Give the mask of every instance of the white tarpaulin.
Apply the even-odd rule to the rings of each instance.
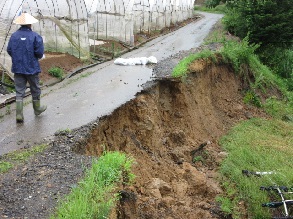
[[[123,58],[119,58],[114,61],[114,64],[121,65],[125,65],[123,66],[130,65],[142,65],[151,64],[155,64],[157,63],[157,59],[153,56],[149,56],[151,57],[143,57],[129,58],[127,59]]]

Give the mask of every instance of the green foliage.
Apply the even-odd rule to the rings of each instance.
[[[186,57],[179,62],[177,66],[173,69],[172,73],[172,77],[183,77],[187,75],[188,71],[188,66],[195,60],[205,58],[210,58],[208,57],[214,58],[214,55],[212,51],[208,50],[203,50],[202,52],[194,54],[192,54],[187,57]]]
[[[57,78],[61,79],[63,77],[64,73],[63,69],[62,69],[58,67],[51,67],[48,71],[50,75],[51,75]]]
[[[230,199],[227,197],[221,196],[217,196],[216,199],[217,202],[220,203],[221,209],[226,215],[232,214],[233,210],[233,204],[231,200],[232,199]]]
[[[254,52],[258,47],[258,45],[250,45],[247,38],[245,38],[239,42],[238,41],[228,40],[224,42],[224,45],[220,52],[223,57],[224,63],[231,64],[236,72],[241,74],[244,78],[244,79],[248,81],[252,90],[255,89],[261,89],[264,91],[272,87],[278,87],[285,94],[287,89],[285,83],[281,80],[266,66],[261,63],[258,57]]]
[[[196,6],[195,5],[194,10],[202,11],[206,11],[209,12],[218,13],[225,14],[227,9],[225,4],[219,4],[214,7],[207,7],[206,5],[204,6]]]
[[[0,161],[0,173],[4,173],[8,171],[9,169],[13,168],[13,164],[9,162],[4,161]]]
[[[205,0],[205,6],[208,8],[214,8],[220,4],[221,0]]]
[[[271,97],[267,99],[264,105],[264,107],[267,113],[268,113],[275,118],[285,120],[283,121],[288,121],[293,122],[293,101],[285,100],[279,100],[275,97]]]
[[[201,156],[197,156],[193,158],[193,163],[199,162],[199,161],[203,162],[204,160],[205,159]]]
[[[243,100],[245,104],[251,104],[258,107],[262,107],[262,104],[260,99],[253,91],[249,90],[250,91],[247,91],[244,97],[244,100]]]
[[[254,0],[241,0],[237,1],[229,0],[227,3],[228,10],[223,20],[224,25],[228,31],[243,39],[243,38],[247,37],[250,44],[258,44],[261,46],[256,51],[263,63],[265,64],[281,77],[288,78],[288,86],[291,87],[292,77],[293,54],[292,50],[293,40],[293,26],[291,21],[293,20],[293,5],[291,0],[262,0],[258,1]]]
[[[181,60],[178,64],[173,70],[172,75],[174,77],[185,77],[188,73],[188,68],[191,63],[196,60],[199,59],[211,58],[214,62],[217,62],[216,55],[220,54],[222,58],[222,62],[230,65],[234,68],[235,72],[241,75],[248,83],[250,87],[251,91],[247,93],[244,99],[245,103],[250,103],[255,105],[261,107],[261,102],[254,91],[256,89],[261,89],[264,93],[268,89],[273,87],[277,87],[281,90],[284,95],[286,95],[287,89],[285,82],[278,77],[266,66],[261,63],[258,57],[254,52],[260,46],[249,44],[247,37],[240,41],[232,40],[227,40],[223,37],[219,33],[216,38],[222,42],[223,46],[221,50],[216,54],[209,50],[205,50],[199,53],[193,54]],[[213,38],[209,40],[216,40]]]
[[[119,198],[115,191],[117,184],[122,183],[131,183],[134,179],[135,176],[131,173],[131,167],[134,161],[124,154],[117,152],[107,152],[98,159],[93,161],[92,168],[88,170],[84,179],[79,183],[78,187],[75,187],[66,199],[61,202],[56,214],[51,216],[51,219],[56,218],[68,218],[91,219],[89,218],[101,219],[108,218],[108,216],[115,203]]]
[[[280,76],[289,80],[293,80],[293,46],[292,48],[288,48],[276,47],[274,45],[270,44],[262,48],[258,52],[259,55],[261,60],[267,65],[276,73]],[[293,83],[288,83],[290,90],[293,90]]]
[[[232,9],[228,12],[229,16],[225,19],[225,23],[228,30],[233,33],[242,38],[249,36],[249,42],[258,44],[262,44],[266,45],[271,43],[278,44],[292,45],[293,33],[293,27],[291,22],[293,19],[293,5],[291,0],[245,0],[233,1],[229,0],[227,6]]]
[[[6,87],[5,85],[5,89],[8,90],[6,91],[10,93],[15,92],[14,84],[10,77],[8,75],[4,74],[3,81],[5,84],[10,85],[8,88],[8,86]],[[0,79],[1,80],[2,78],[2,74]]]
[[[226,14],[227,7],[226,9],[226,5],[223,4],[221,5],[222,4],[218,5],[214,8],[215,12],[219,12],[224,14],[225,12]]]
[[[289,91],[293,91],[293,73],[290,78],[286,80],[288,89]]]
[[[241,68],[241,66],[249,64],[250,62],[251,57],[255,56],[254,52],[258,47],[258,45],[249,45],[247,38],[244,38],[241,42],[230,40],[224,42],[224,45],[220,52],[226,62],[231,62],[231,63],[233,67],[236,72],[240,72]]]
[[[237,125],[225,136],[220,140],[220,144],[228,153],[228,157],[221,163],[221,171],[224,187],[227,195],[231,200],[234,206],[227,209],[233,209],[233,215],[240,215],[237,211],[237,206],[239,202],[239,198],[245,202],[248,207],[249,218],[270,218],[270,214],[269,209],[261,207],[261,203],[270,201],[268,194],[259,190],[260,186],[282,185],[291,187],[293,183],[293,172],[291,171],[293,167],[293,160],[291,159],[293,154],[293,123],[289,123],[276,120],[251,119]],[[242,174],[242,170],[258,171],[262,172],[273,171],[277,174],[265,175],[261,177],[247,177]],[[232,193],[226,188],[235,188],[236,192]],[[238,199],[236,202],[232,199]],[[238,218],[236,216],[232,218]],[[244,218],[240,216],[239,218]]]

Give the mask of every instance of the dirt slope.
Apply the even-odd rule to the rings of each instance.
[[[75,186],[83,174],[85,166],[89,167],[91,156],[99,156],[104,149],[122,151],[134,157],[137,163],[134,167],[134,172],[137,177],[133,186],[121,187],[123,198],[111,218],[155,219],[160,218],[193,219],[224,218],[215,202],[215,197],[222,192],[217,179],[217,172],[220,160],[228,154],[222,151],[218,143],[219,138],[238,122],[256,116],[267,116],[257,108],[244,105],[242,99],[242,86],[241,81],[227,66],[221,65],[216,66],[209,62],[196,61],[190,68],[191,72],[184,81],[164,78],[155,83],[132,100],[115,110],[112,114],[70,132],[58,133],[46,151],[38,155],[22,165],[16,166],[10,173],[0,175],[0,218],[47,218],[57,204],[59,199],[69,192],[71,188]],[[170,66],[168,62],[163,62],[156,67],[165,69],[162,65]]]
[[[222,218],[215,201],[215,197],[222,192],[217,180],[217,172],[219,163],[226,154],[221,149],[218,143],[219,138],[233,125],[242,120],[256,116],[265,116],[262,112],[252,107],[245,106],[242,99],[240,79],[226,66],[216,66],[210,63],[198,61],[191,66],[192,72],[185,81],[175,80],[160,80],[156,86],[138,95],[136,99],[119,108],[109,117],[102,118],[99,122],[99,126],[94,130],[86,147],[86,154],[99,156],[104,149],[122,151],[133,156],[137,163],[133,171],[137,176],[135,184],[131,187],[123,188],[124,197],[136,197],[136,201],[132,198],[123,200],[118,215],[122,218],[182,218],[186,219],[205,218]]]

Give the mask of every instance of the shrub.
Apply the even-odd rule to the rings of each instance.
[[[220,0],[206,0],[205,2],[205,6],[208,8],[214,8],[220,4]]]
[[[48,71],[50,75],[54,76],[54,77],[62,79],[61,78],[63,77],[64,73],[63,69],[62,69],[58,67],[51,67]]]

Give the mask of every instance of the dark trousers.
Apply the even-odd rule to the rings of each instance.
[[[22,101],[25,95],[25,93],[27,82],[29,83],[32,97],[33,100],[38,100],[40,99],[41,91],[39,83],[39,75],[37,74],[32,75],[20,74],[14,74],[14,80],[16,92],[16,100],[21,101]]]

